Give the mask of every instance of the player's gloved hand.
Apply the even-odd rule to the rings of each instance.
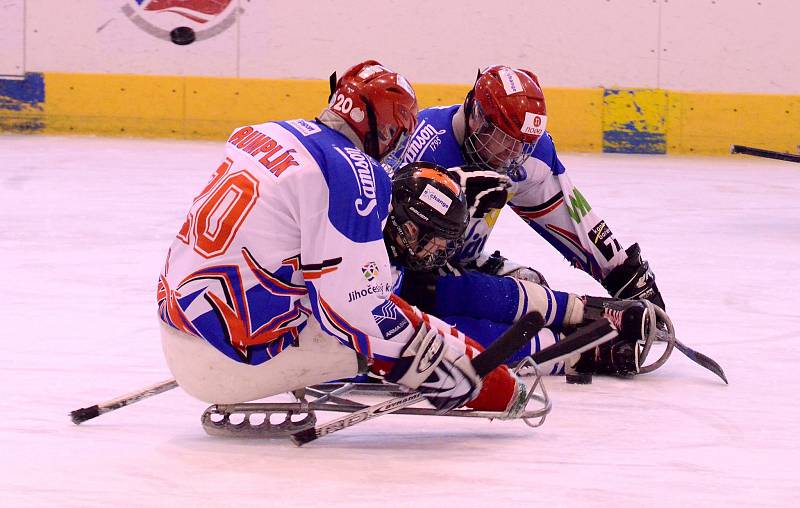
[[[602,318],[608,319],[618,331],[618,337],[580,355],[578,361],[572,364],[570,370],[580,373],[613,375],[623,377],[629,377],[639,373],[639,344],[644,343],[652,322],[656,318],[641,300],[623,300],[585,296],[584,321]]]
[[[665,305],[661,294],[656,285],[654,273],[650,270],[649,265],[641,256],[639,245],[635,243],[626,249],[627,259],[620,265],[614,268],[605,278],[602,282],[603,287],[615,298],[630,299],[646,299],[665,310]]]
[[[404,348],[399,359],[385,379],[421,392],[432,405],[442,411],[457,408],[476,398],[481,391],[482,381],[475,371],[465,351],[457,351],[455,347],[449,347],[440,331],[422,322],[419,327],[415,336]]]
[[[501,209],[506,203],[508,199],[508,190],[512,185],[512,181],[508,176],[492,171],[454,167],[447,170],[457,177],[465,193],[471,218],[481,218],[494,209]]]

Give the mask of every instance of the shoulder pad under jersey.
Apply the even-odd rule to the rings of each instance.
[[[328,219],[337,230],[352,241],[361,243],[383,239],[382,225],[387,217],[391,194],[391,180],[383,169],[374,159],[355,147],[346,137],[322,124],[303,120],[301,125],[298,121],[278,122],[295,134],[316,161],[325,179],[328,189]]]
[[[403,164],[419,161],[432,162],[446,168],[465,165],[462,151],[453,134],[452,120],[460,105],[454,105],[447,107],[434,107],[425,109],[419,112],[417,126],[413,134],[408,138],[406,142],[393,153],[394,158],[401,160]]]
[[[548,131],[540,138],[535,147],[532,157],[540,160],[546,164],[554,175],[564,174],[565,168],[558,158],[554,144],[554,143]]]

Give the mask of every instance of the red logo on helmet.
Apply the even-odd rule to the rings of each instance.
[[[528,120],[527,114],[536,115],[541,115],[540,124],[544,120],[546,113],[545,101],[543,93],[534,74],[527,70],[515,69],[504,66],[494,66],[486,69],[479,77],[473,89],[473,96],[487,120],[504,132],[517,140],[530,143],[537,140],[526,124]]]

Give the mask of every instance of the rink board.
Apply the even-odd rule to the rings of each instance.
[[[325,105],[329,85],[321,80],[259,79],[99,74],[29,73],[22,79],[0,79],[0,131],[50,134],[71,133],[181,139],[222,139],[238,126],[272,120],[315,117]],[[560,151],[662,154],[726,154],[732,143],[751,145],[774,150],[795,152],[800,141],[800,95],[679,92],[657,89],[545,88],[550,119],[548,125]],[[416,84],[421,107],[448,105],[461,102],[470,85]]]

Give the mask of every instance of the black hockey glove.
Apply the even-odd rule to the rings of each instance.
[[[482,218],[493,209],[500,209],[508,202],[508,190],[513,183],[508,176],[492,171],[481,170],[457,167],[452,167],[447,170],[457,177],[466,196],[471,218]]]
[[[612,375],[622,377],[630,377],[639,373],[639,348],[638,343],[645,341],[645,336],[650,327],[650,319],[654,319],[641,301],[591,297],[587,296],[584,300],[584,321],[588,322],[603,318],[608,319],[619,331],[617,337],[591,350],[581,354],[577,362],[573,363],[570,370],[582,374],[595,374]]]
[[[444,411],[460,407],[478,396],[482,386],[482,382],[466,353],[459,353],[449,347],[436,328],[428,327],[423,321],[414,338],[403,348],[400,358],[385,379],[423,393],[427,400],[438,409]]]
[[[626,249],[627,259],[620,265],[611,270],[602,282],[603,287],[607,290],[612,297],[626,299],[646,299],[665,310],[665,304],[655,282],[655,277],[648,264],[641,256],[639,245],[635,243]]]

